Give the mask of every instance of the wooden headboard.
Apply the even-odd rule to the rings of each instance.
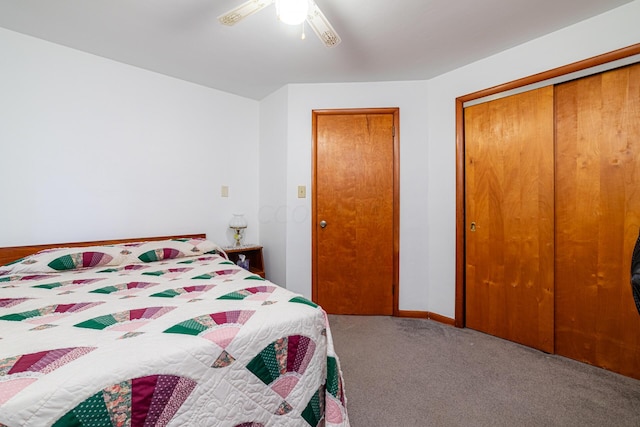
[[[107,245],[121,243],[127,243],[145,241],[154,241],[181,238],[206,238],[206,234],[190,234],[188,235],[166,236],[135,238],[131,238],[110,240],[64,243],[36,245],[11,247],[0,247],[0,266],[1,266],[24,257],[38,252],[45,249],[60,247],[75,247],[88,246]]]

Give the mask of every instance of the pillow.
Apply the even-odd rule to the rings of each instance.
[[[94,267],[115,266],[132,263],[149,262],[194,256],[199,256],[209,253],[219,253],[226,258],[226,254],[219,245],[205,239],[199,238],[195,239],[177,239],[157,241],[145,241],[112,245],[46,249],[34,254],[0,267],[0,276],[5,275],[29,273],[47,273],[71,270],[76,270]]]
[[[176,239],[157,241],[147,241],[117,245],[126,256],[125,263],[142,262],[150,262],[194,256],[199,256],[209,253],[224,253],[218,245],[208,240],[199,238],[193,239]]]
[[[100,266],[107,266],[120,265],[126,257],[121,248],[113,246],[86,246],[88,247],[58,248],[46,249],[13,262],[5,266],[0,267],[0,274],[4,275],[11,274],[34,273],[48,273],[69,270],[75,270]]]

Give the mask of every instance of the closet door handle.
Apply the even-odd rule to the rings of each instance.
[[[325,228],[327,226],[327,222],[323,220],[319,222],[319,224],[321,228]]]

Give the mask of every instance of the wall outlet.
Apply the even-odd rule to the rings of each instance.
[[[298,198],[306,198],[306,186],[298,186]]]
[[[225,185],[224,185],[222,186],[221,187],[221,197],[228,197],[229,191],[229,187]]]

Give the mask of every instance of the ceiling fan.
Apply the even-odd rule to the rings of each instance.
[[[332,47],[337,45],[341,42],[340,38],[324,15],[313,0],[249,0],[239,6],[223,14],[218,17],[219,22],[225,25],[231,26],[252,14],[263,9],[276,2],[276,9],[277,15],[281,21],[293,25],[302,23],[305,20],[324,44],[328,47]],[[289,18],[287,6],[293,7],[294,11],[299,16]]]

